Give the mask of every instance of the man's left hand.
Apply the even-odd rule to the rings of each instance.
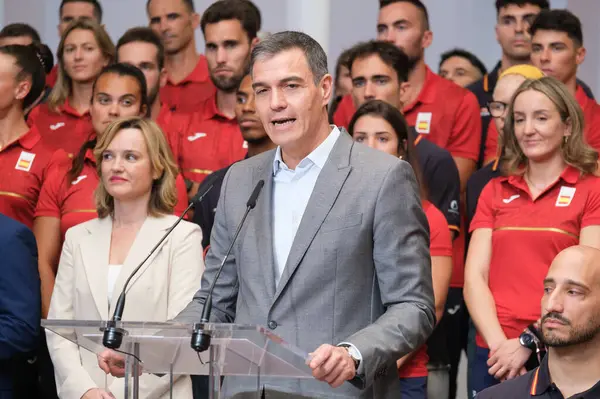
[[[322,344],[317,350],[310,354],[311,358],[308,363],[309,366],[312,370],[313,377],[318,380],[327,382],[331,387],[336,388],[340,386],[346,381],[353,379],[356,374],[355,365],[354,361],[346,349],[342,347],[338,347],[327,344]]]
[[[489,369],[489,374],[493,376],[498,380],[511,379],[526,373],[524,366],[532,352],[520,344],[519,339],[509,339],[500,344],[498,349],[490,353],[490,357],[487,362]]]

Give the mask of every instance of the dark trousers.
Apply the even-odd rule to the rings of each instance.
[[[405,399],[427,399],[427,377],[415,377],[411,378],[400,378],[400,389],[401,393],[400,398]]]
[[[46,337],[43,328],[41,328],[39,340],[39,345],[37,350],[27,356],[22,356],[11,361],[12,365],[12,375],[15,399],[58,399],[53,366],[48,350],[46,342]]]
[[[475,348],[475,355],[472,364],[470,365],[472,378],[469,387],[469,391],[474,394],[478,393],[487,388],[501,383],[488,373],[489,368],[487,364],[489,356],[489,349],[478,347]]]
[[[446,307],[444,316],[445,329],[447,341],[447,348],[450,365],[449,386],[449,399],[456,399],[458,370],[462,351],[467,352],[467,346],[469,331],[469,315],[463,297],[462,288],[458,288],[450,287],[446,302]]]

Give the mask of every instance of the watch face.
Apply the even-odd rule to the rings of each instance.
[[[531,347],[534,342],[533,338],[531,335],[527,334],[523,334],[520,338],[521,344],[526,347]]]

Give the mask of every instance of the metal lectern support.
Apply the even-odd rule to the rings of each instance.
[[[133,399],[139,399],[139,387],[140,365],[138,360],[140,355],[140,345],[136,342],[134,344],[133,375]]]
[[[124,395],[125,399],[139,399],[139,386],[140,366],[138,360],[136,360],[140,358],[140,346],[137,342],[133,344],[133,352],[134,356],[127,356],[126,361],[125,368],[131,372],[133,381],[133,387],[131,396],[130,397],[129,377],[126,372],[124,384]]]

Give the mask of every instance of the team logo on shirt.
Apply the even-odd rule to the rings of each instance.
[[[22,151],[19,157],[15,167],[16,170],[26,171],[26,172],[30,171],[32,165],[35,157],[35,154]]]
[[[76,179],[71,182],[71,185],[75,185],[77,184],[86,178],[87,178],[87,175],[81,175],[76,178]]]
[[[509,204],[510,203],[516,199],[520,197],[520,195],[518,194],[514,194],[516,195],[513,195],[508,198],[503,199],[503,201],[505,204]]]
[[[430,112],[419,112],[417,116],[417,118],[415,128],[418,133],[423,134],[429,134],[431,125],[432,113]]]
[[[188,141],[192,142],[200,138],[208,136],[207,135],[206,133],[202,133],[198,132],[193,135],[187,137]]]
[[[561,188],[557,198],[555,206],[558,207],[565,207],[569,206],[573,199],[575,194],[576,188],[563,186]]]
[[[48,127],[53,131],[58,129],[66,125],[65,124],[64,122],[59,122],[55,124],[52,124]]]

